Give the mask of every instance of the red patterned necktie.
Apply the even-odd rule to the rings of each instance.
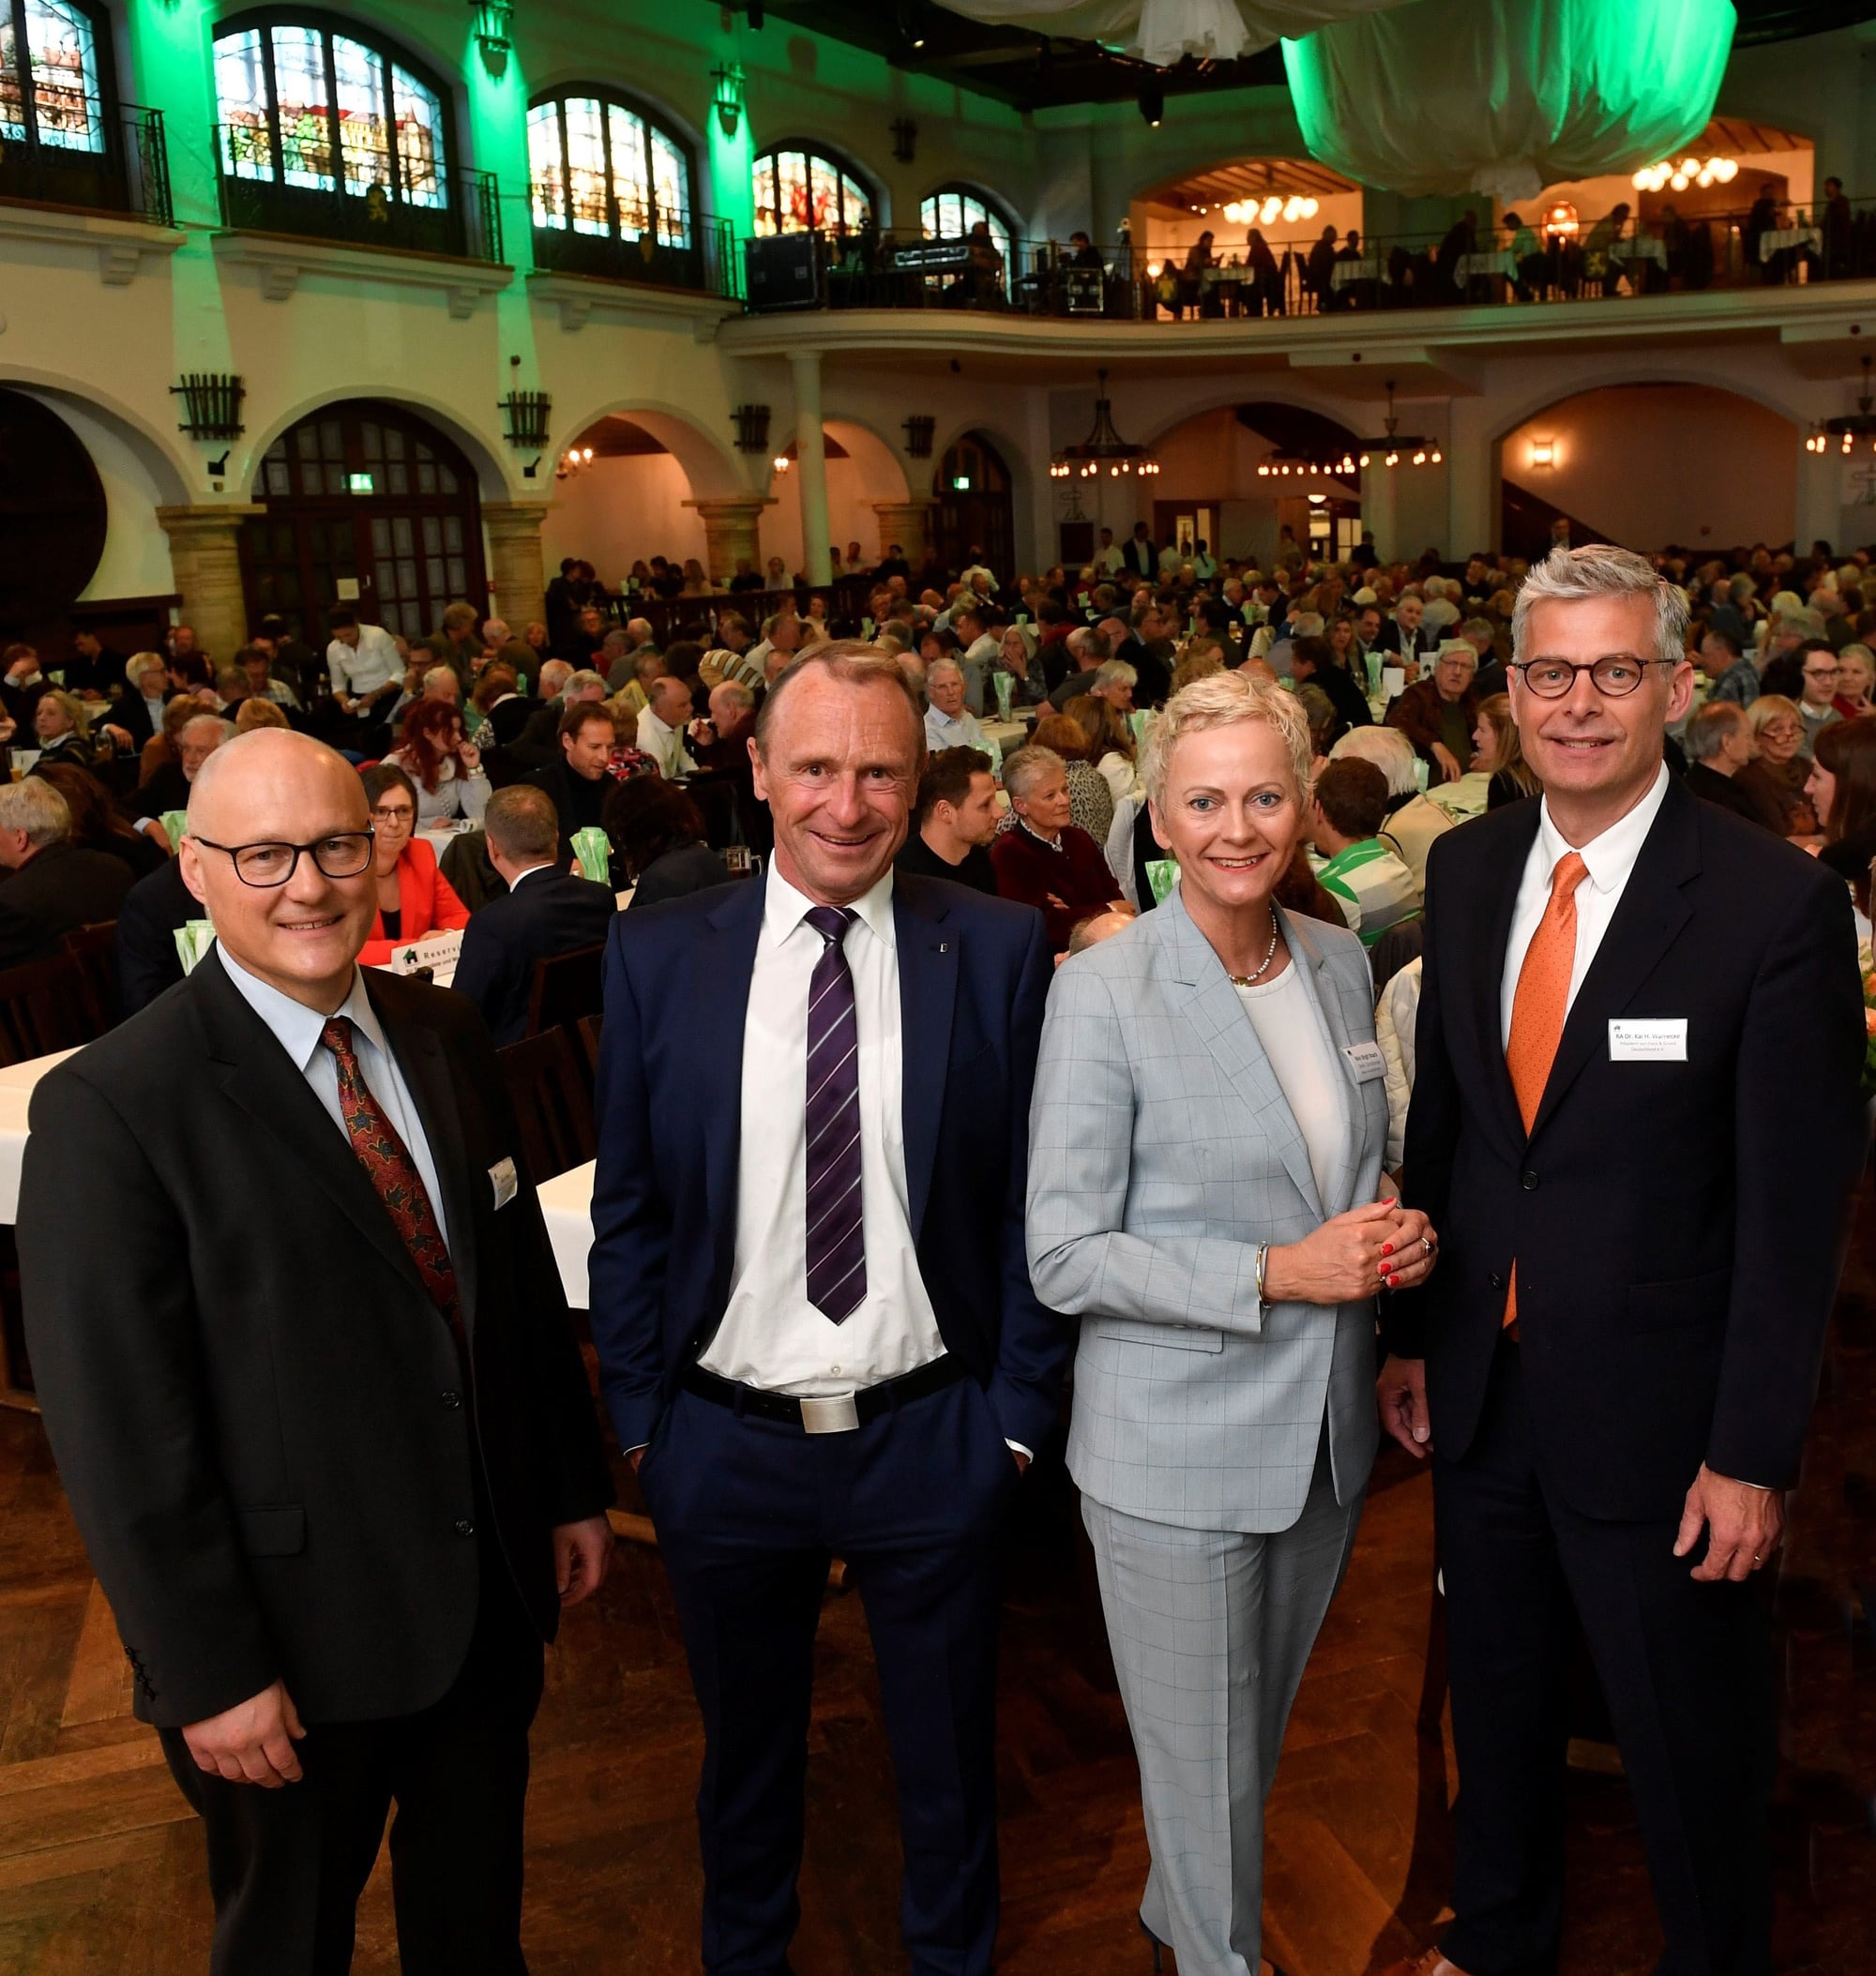
[[[341,1115],[355,1154],[385,1205],[431,1299],[448,1323],[467,1365],[453,1264],[430,1199],[413,1158],[365,1081],[354,1046],[352,1020],[336,1015],[325,1021],[320,1041],[336,1058]]]

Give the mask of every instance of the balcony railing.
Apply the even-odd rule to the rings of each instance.
[[[681,234],[688,244],[679,247],[647,234],[626,238],[563,228],[535,227],[532,234],[535,264],[541,271],[574,274],[740,298],[735,237],[731,222],[704,216],[668,215],[663,231]]]
[[[114,113],[95,112],[103,147],[96,151],[37,141],[0,142],[0,199],[58,205],[108,213],[166,226],[173,223],[173,206],[161,111],[122,104]]]
[[[346,156],[347,187],[288,183],[264,150],[253,150],[255,133],[246,128],[216,127],[222,217],[226,226],[497,264],[504,259],[497,181],[492,173],[463,169],[436,171],[420,198],[392,190],[395,176],[388,157],[357,186],[358,159],[349,151]]]
[[[1060,241],[1014,240],[1006,256],[963,239],[895,243],[888,237],[817,234],[746,243],[751,272],[748,307],[753,311],[788,308],[956,309],[1069,318],[1172,322],[1409,308],[1619,299],[1643,294],[1876,278],[1876,204],[1836,214],[1784,209],[1768,228],[1750,213],[1705,216],[1687,221],[1584,225],[1573,235],[1479,231],[1470,246],[1427,234],[1373,239],[1312,263],[1308,246],[1276,249],[1255,268],[1241,243],[1218,240],[1208,265],[1186,249],[1154,253],[1125,241],[1074,250]]]

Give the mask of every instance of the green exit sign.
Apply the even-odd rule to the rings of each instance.
[[[348,479],[349,491],[356,494],[375,494],[375,479],[373,474],[369,472],[349,473]]]
[[[970,475],[961,475],[953,476],[952,485],[954,490],[962,491],[970,490],[972,483]]]

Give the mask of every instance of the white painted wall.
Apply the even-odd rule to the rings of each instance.
[[[696,512],[680,505],[690,496],[690,484],[680,462],[669,453],[598,458],[591,466],[554,484],[554,498],[542,529],[543,561],[550,572],[567,556],[587,559],[609,587],[620,587],[633,562],[658,554],[678,560],[704,557],[704,529]]]

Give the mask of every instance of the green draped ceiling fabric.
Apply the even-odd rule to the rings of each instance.
[[[1400,4],[1400,0],[945,0],[951,10],[984,23],[1013,26],[1054,37],[1091,40],[1124,49],[1157,66],[1172,66],[1187,55],[1223,60],[1254,54],[1286,36],[1298,36],[1369,10]]]
[[[1513,203],[1530,200],[1545,186],[1633,169],[1678,153],[1703,129],[1711,114],[1736,27],[1732,0],[1409,0],[1387,10],[1338,21],[1282,45],[1292,96],[1306,144],[1312,156],[1363,184],[1412,196],[1477,193]]]

